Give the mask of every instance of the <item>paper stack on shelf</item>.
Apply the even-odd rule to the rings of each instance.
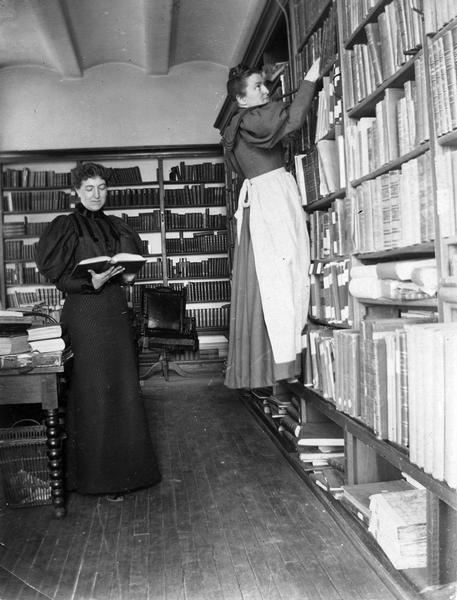
[[[427,564],[426,523],[426,489],[414,489],[403,491],[375,494],[370,497],[370,515],[369,530],[382,548],[396,569],[424,568]]]

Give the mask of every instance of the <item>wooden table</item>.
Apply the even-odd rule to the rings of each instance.
[[[0,405],[15,404],[27,404],[40,403],[46,415],[45,421],[47,441],[48,468],[51,482],[51,498],[56,517],[62,518],[66,513],[64,491],[64,471],[62,455],[62,430],[59,419],[58,411],[59,399],[62,386],[64,366],[52,366],[47,367],[37,367],[30,370],[10,369],[0,370]]]

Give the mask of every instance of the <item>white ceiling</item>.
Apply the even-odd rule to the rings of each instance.
[[[172,66],[195,61],[214,63],[228,67],[241,59],[267,0],[0,0],[0,69],[28,66],[44,67],[58,73],[62,79],[82,78],[87,70],[97,65],[109,63],[122,63],[139,67],[147,75],[167,75]]]

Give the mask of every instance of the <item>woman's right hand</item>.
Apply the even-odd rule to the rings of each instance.
[[[305,75],[304,79],[308,81],[316,82],[318,80],[320,72],[320,64],[321,60],[319,56],[313,63],[306,74]]]
[[[92,284],[95,290],[99,289],[113,277],[123,272],[125,267],[119,266],[114,266],[101,273],[96,273],[90,269],[88,270],[91,276],[92,280]]]

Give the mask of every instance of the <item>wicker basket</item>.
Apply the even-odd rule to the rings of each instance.
[[[2,479],[5,500],[7,505],[13,508],[51,504],[50,480],[47,465],[46,438],[46,431],[44,425],[37,425],[17,426],[26,422],[30,423],[30,419],[16,422],[11,428],[0,428],[0,471]]]

